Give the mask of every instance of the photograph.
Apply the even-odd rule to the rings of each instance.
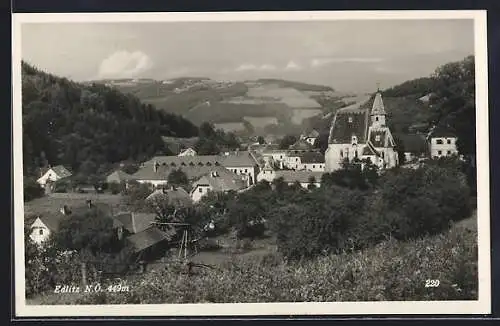
[[[157,13],[13,14],[13,130],[15,310],[19,317],[138,316],[222,316],[420,314],[486,314],[491,312],[488,90],[486,11],[405,11]]]

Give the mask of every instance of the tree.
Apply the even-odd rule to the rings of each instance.
[[[180,168],[174,170],[170,172],[167,178],[168,184],[175,186],[181,186],[186,187],[189,183],[189,181],[187,176]]]
[[[297,137],[293,135],[287,135],[280,141],[279,148],[282,149],[288,149],[289,147],[297,142]]]
[[[23,182],[24,190],[24,200],[25,202],[30,201],[36,198],[42,197],[44,194],[44,190],[34,179],[25,177]]]
[[[265,140],[263,136],[258,136],[257,140],[260,145],[265,144]]]

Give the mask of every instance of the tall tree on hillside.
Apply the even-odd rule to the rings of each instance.
[[[437,69],[433,77],[435,81],[435,90],[434,95],[431,99],[432,111],[431,123],[435,124],[442,123],[447,125],[454,129],[458,137],[458,141],[457,146],[460,153],[467,156],[474,156],[476,150],[475,127],[475,65],[473,56],[468,56],[463,61],[445,64]]]
[[[288,149],[289,147],[290,146],[297,142],[297,137],[293,135],[287,135],[280,141],[279,148],[282,149]]]

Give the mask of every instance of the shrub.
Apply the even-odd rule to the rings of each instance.
[[[29,201],[43,196],[44,194],[44,190],[34,179],[28,178],[24,178],[23,187],[24,185],[24,202]]]

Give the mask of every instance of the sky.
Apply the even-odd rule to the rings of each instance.
[[[22,59],[48,72],[80,81],[110,78],[151,78],[162,80],[177,77],[207,77],[220,80],[243,80],[261,78],[280,78],[332,86],[339,91],[362,92],[374,91],[379,83],[381,88],[389,87],[410,79],[428,76],[439,66],[448,62],[457,61],[474,53],[473,20],[374,20],[271,22],[188,22],[80,23],[23,23],[21,34]]]

